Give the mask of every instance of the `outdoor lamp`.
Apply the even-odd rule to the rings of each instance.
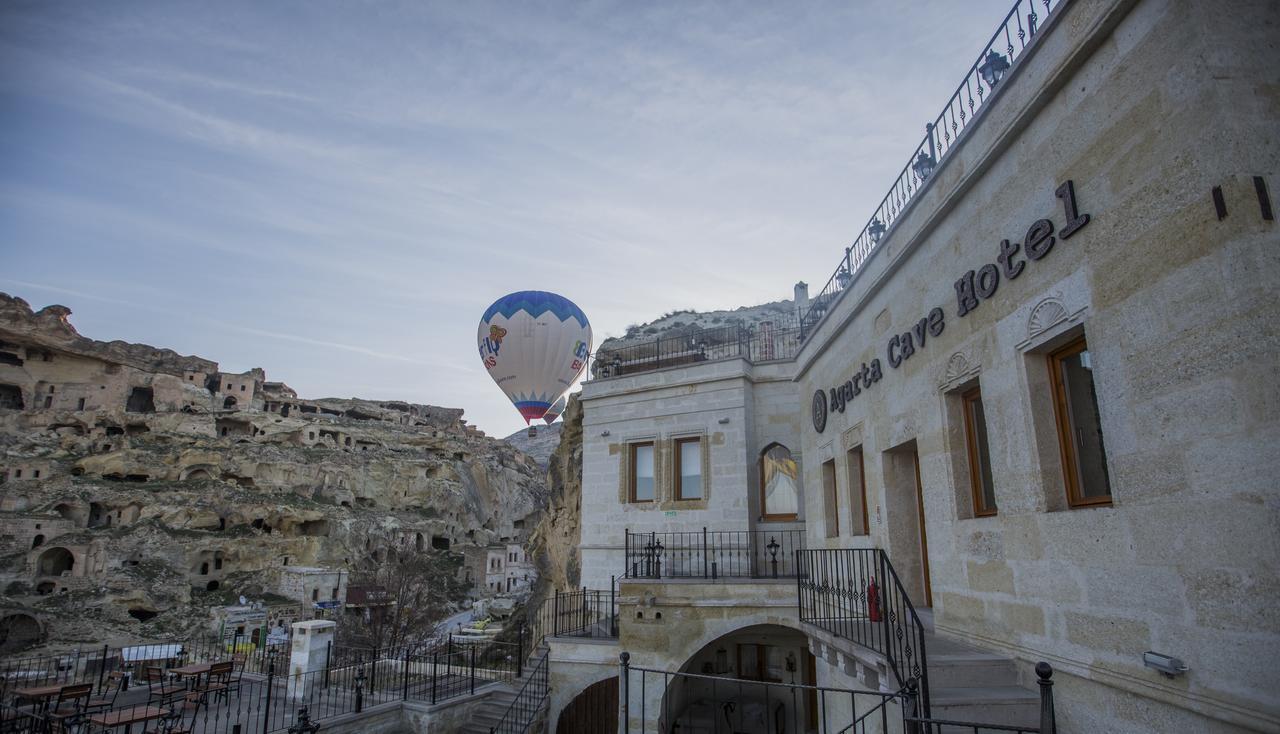
[[[852,279],[852,276],[846,264],[842,264],[836,275],[837,284],[841,290],[847,288]]]
[[[867,232],[873,244],[878,243],[886,230],[885,226],[877,217],[873,217],[872,222],[868,225]]]
[[[936,162],[932,155],[922,151],[911,165],[912,169],[920,180],[923,181],[929,177],[935,168]]]
[[[983,80],[987,83],[989,87],[993,87],[1000,82],[1003,76],[1010,66],[1008,61],[1003,54],[1000,54],[993,49],[989,51],[985,61],[977,68]]]

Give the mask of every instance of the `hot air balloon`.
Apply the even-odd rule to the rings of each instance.
[[[561,396],[543,416],[543,420],[549,425],[553,423],[563,412],[567,404],[567,400],[565,396]]]
[[[477,337],[479,353],[490,375],[515,406],[527,423],[544,416],[560,396],[564,394],[585,368],[592,344],[591,328],[587,318],[580,308],[563,296],[543,291],[521,291],[501,297],[485,311],[480,321]]]

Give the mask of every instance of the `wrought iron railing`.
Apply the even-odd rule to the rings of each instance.
[[[616,580],[609,590],[595,590],[584,588],[567,592],[557,591],[529,614],[530,634],[526,636],[530,642],[530,652],[536,650],[545,637],[614,638],[618,636]]]
[[[490,734],[524,734],[529,731],[548,699],[549,687],[548,653],[544,651],[528,677],[498,723],[490,729]]]
[[[817,549],[798,551],[798,588],[800,621],[818,627],[883,655],[901,686],[917,680],[924,712],[929,712],[929,692],[924,627],[885,552],[881,549]]]
[[[804,547],[805,537],[803,530],[755,530],[711,531],[703,528],[699,531],[633,533],[625,530],[625,576],[635,578],[793,578],[797,575],[796,552]]]
[[[928,180],[942,160],[982,112],[998,90],[1000,84],[1034,37],[1044,20],[1067,0],[1018,0],[968,70],[940,113],[926,125],[926,135],[917,146],[865,226],[846,250],[836,270],[802,316],[800,324],[802,339],[812,333],[813,329],[844,291],[849,287],[864,264]]]
[[[795,319],[759,322],[753,326],[734,326],[692,330],[684,333],[596,351],[590,371],[592,379],[605,379],[668,368],[738,357],[754,362],[764,362],[795,357],[801,342],[801,332]]]
[[[752,680],[731,668],[714,675],[659,670],[631,666],[629,652],[620,653],[620,703],[623,731],[788,732],[822,731],[837,734],[952,734],[994,732],[1021,734],[1057,734],[1050,664],[1041,661],[1036,667],[1040,691],[1039,726],[1022,726],[929,718],[923,711],[922,695],[914,680],[896,692],[838,688],[794,683],[798,670],[792,671],[792,682]],[[648,690],[663,691],[659,705],[651,706]]]

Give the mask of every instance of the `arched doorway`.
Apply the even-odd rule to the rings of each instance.
[[[561,712],[556,727],[556,734],[576,734],[580,732],[590,732],[594,734],[617,734],[619,715],[618,677],[614,676],[591,685],[575,697]]]
[[[674,677],[668,680],[661,707],[661,731],[679,731],[766,732],[773,734],[802,734],[815,728],[817,703],[810,691],[791,689],[788,685],[815,685],[814,659],[808,650],[808,638],[799,630],[778,625],[765,624],[744,627],[712,640],[691,656],[680,668],[680,672],[692,674],[697,678]],[[633,677],[631,686],[640,682]]]
[[[27,614],[11,614],[0,619],[0,653],[10,653],[18,651],[35,644],[41,640],[43,634],[39,620]]]
[[[39,548],[43,543],[46,537],[42,534],[39,534],[34,537],[32,544],[32,549]]]
[[[223,402],[223,408],[227,410],[235,410],[237,406],[237,401],[235,397],[231,396],[227,396]]]
[[[47,576],[59,576],[66,572],[70,572],[74,566],[74,555],[64,547],[51,547],[40,555],[37,565],[38,575]]]

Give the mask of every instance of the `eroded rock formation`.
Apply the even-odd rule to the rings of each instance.
[[[301,398],[283,382],[268,382],[262,369],[228,375],[213,361],[138,344],[93,341],[76,333],[62,305],[33,311],[24,300],[0,293],[0,590],[0,644],[15,648],[38,639],[63,643],[162,637],[210,627],[212,611],[234,604],[241,595],[308,618],[316,600],[331,600],[330,589],[313,589],[300,599],[287,596],[309,569],[343,570],[371,557],[445,549],[465,555],[464,571],[479,594],[498,593],[484,582],[492,549],[520,542],[545,501],[544,473],[537,463],[502,441],[491,439],[462,423],[462,410],[391,401]]]

